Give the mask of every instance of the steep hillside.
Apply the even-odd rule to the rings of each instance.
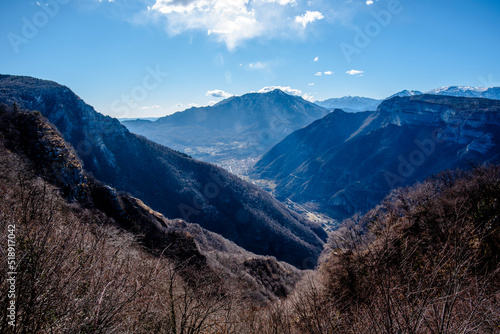
[[[194,270],[203,277],[218,277],[213,284],[234,284],[251,300],[259,302],[287,294],[300,275],[298,271],[286,263],[279,263],[273,258],[259,256],[249,252],[222,237],[199,226],[179,219],[171,220],[152,210],[138,199],[99,182],[85,172],[80,161],[71,146],[66,143],[53,125],[35,112],[13,112],[10,108],[0,104],[0,131],[1,159],[5,162],[10,159],[19,163],[10,162],[10,166],[4,166],[2,179],[5,184],[15,184],[22,179],[30,182],[37,177],[41,178],[52,188],[60,193],[61,200],[71,202],[77,208],[91,210],[92,219],[109,225],[118,227],[132,233],[134,239],[152,254],[168,258],[189,271]],[[253,261],[257,264],[271,263],[273,278],[264,284],[259,283],[260,276],[247,267],[247,261]],[[9,177],[7,170],[17,175]]]
[[[487,166],[467,172],[448,171],[411,188],[396,190],[379,206],[365,215],[347,220],[330,238],[329,247],[315,280],[299,288],[293,296],[282,303],[273,305],[272,327],[278,333],[357,333],[368,334],[391,333],[497,333],[500,323],[500,305],[497,300],[500,289],[500,220],[498,215],[500,200],[500,166]]]
[[[240,314],[245,314],[246,308],[257,307],[289,294],[302,273],[288,264],[250,253],[223,238],[196,225],[177,220],[169,220],[147,207],[139,200],[100,183],[84,172],[72,149],[43,117],[32,112],[15,112],[0,103],[0,237],[10,242],[2,253],[0,270],[4,283],[0,285],[1,333],[178,333],[187,331],[194,333],[217,332],[223,325],[226,332],[233,332]]]
[[[290,133],[324,116],[328,111],[299,97],[288,95],[279,89],[266,93],[252,93],[226,99],[211,107],[193,108],[161,118],[155,122],[139,121],[127,121],[123,122],[131,132],[143,135],[156,142],[209,162],[215,162],[220,165],[238,170],[241,160],[256,158],[263,154]]]
[[[336,318],[336,332],[343,333],[352,332],[353,327],[357,333],[497,333],[500,323],[498,297],[500,289],[499,271],[500,267],[500,169],[498,165],[478,168],[468,172],[448,171],[411,188],[396,190],[378,207],[364,216],[347,221],[330,239],[330,254],[322,269],[324,275],[326,311],[343,315]]]
[[[393,188],[412,184],[448,168],[467,167],[473,164],[481,164],[488,161],[499,161],[500,149],[497,143],[500,135],[500,102],[486,99],[474,99],[427,95],[407,97],[397,97],[383,102],[376,112],[368,112],[360,114],[349,114],[339,110],[290,135],[268,152],[255,166],[254,177],[268,179],[276,184],[275,193],[282,198],[289,198],[297,202],[306,203],[340,220],[358,211],[363,212],[375,206]]]
[[[39,111],[52,122],[73,147],[83,162],[83,167],[97,179],[121,191],[129,192],[169,218],[178,218],[197,223],[209,230],[220,234],[246,249],[259,254],[272,255],[299,267],[314,266],[321,251],[326,234],[319,226],[311,225],[295,213],[290,211],[262,190],[212,165],[197,161],[177,152],[131,133],[116,120],[98,113],[68,89],[55,83],[26,77],[2,76],[0,80],[0,101],[11,105],[16,102],[19,107]]]

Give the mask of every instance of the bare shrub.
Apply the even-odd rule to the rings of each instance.
[[[118,229],[112,220],[96,210],[85,209],[76,204],[69,204],[61,198],[57,189],[30,174],[25,163],[1,147],[0,162],[0,197],[0,240],[6,241],[7,224],[14,224],[16,228],[16,257],[17,261],[16,294],[16,327],[9,326],[5,317],[8,303],[6,276],[8,270],[5,251],[0,260],[3,279],[0,284],[0,309],[3,314],[0,329],[4,333],[151,333],[206,333],[226,322],[231,300],[209,276],[202,280],[192,272],[193,281],[186,281],[187,269],[183,265],[161,257],[152,256],[139,246],[132,235]]]
[[[500,168],[494,166],[488,168],[482,167],[470,172],[448,172],[413,188],[401,189],[392,193],[380,207],[364,216],[350,221],[331,237],[332,254],[323,269],[326,274],[328,294],[332,304],[354,323],[357,332],[370,333],[456,333],[487,332],[498,326],[498,278],[499,260],[498,255],[500,178]]]

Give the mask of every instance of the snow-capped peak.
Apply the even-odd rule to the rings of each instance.
[[[442,95],[466,96],[473,96],[487,91],[489,88],[482,87],[460,86],[445,86],[428,91],[427,94]]]

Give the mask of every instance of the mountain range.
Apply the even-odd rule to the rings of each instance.
[[[310,103],[299,97],[289,95],[277,89],[267,93],[251,93],[240,96],[233,96],[212,106],[193,108],[157,119],[125,119],[120,121],[132,132],[141,135],[151,140],[204,161],[214,163],[237,175],[245,175],[262,155],[292,132],[310,124],[335,109],[341,109],[347,112],[374,111],[385,100],[354,96],[348,96]],[[482,88],[451,86],[430,90],[427,94],[500,99],[500,88]],[[415,96],[424,94],[420,91],[412,90],[403,90],[386,98]]]
[[[322,101],[315,101],[316,104],[329,110],[342,109],[347,112],[355,112],[362,111],[375,110],[382,101],[382,100],[356,96],[347,96],[339,98],[333,98]]]
[[[252,171],[252,178],[266,181],[279,200],[289,199],[325,213],[336,219],[346,218],[358,211],[363,212],[374,206],[393,188],[412,184],[447,168],[464,167],[471,163],[494,162],[498,160],[497,136],[499,132],[498,101],[487,99],[452,97],[443,94],[481,94],[494,97],[498,89],[443,88],[430,95],[414,91],[403,91],[380,104],[377,110],[351,113],[336,109],[330,113],[324,108],[278,90],[265,93],[253,93],[227,99],[211,107],[193,108],[154,121],[125,121],[127,127],[143,131],[166,141],[177,141],[184,152],[173,150],[132,133],[117,120],[98,113],[69,89],[56,83],[28,77],[1,75],[0,80],[0,102],[28,110],[37,110],[54,125],[82,162],[82,167],[89,175],[119,191],[126,191],[169,219],[181,219],[223,236],[246,250],[263,255],[270,255],[299,267],[309,267],[315,264],[326,240],[326,233],[321,227],[286,207],[265,191],[216,166],[193,159],[185,153],[190,149],[219,161],[241,161],[247,158],[249,167],[262,155]]]
[[[498,326],[499,219],[498,210],[500,163],[500,101],[486,98],[420,94],[406,90],[382,102],[376,110],[352,113],[337,109],[288,135],[261,158],[251,174],[280,200],[304,210],[308,217],[321,217],[310,210],[323,212],[337,219],[347,218],[327,234],[321,227],[290,210],[266,192],[216,166],[195,159],[129,132],[118,120],[101,115],[67,88],[56,83],[27,77],[0,75],[0,234],[9,241],[8,258],[3,267],[8,277],[0,302],[7,315],[0,324],[0,332],[137,333],[353,333],[404,332],[459,332],[469,328],[492,334]],[[278,91],[266,103],[278,100],[285,110],[302,102]],[[232,127],[233,122],[219,123],[217,116],[200,114],[222,130]],[[17,322],[14,327],[5,320],[14,315]],[[246,103],[261,99],[264,95],[253,95]],[[301,114],[306,104],[293,111]],[[467,170],[443,171],[459,167]],[[15,293],[15,306],[9,293]]]
[[[390,96],[385,99],[375,99],[364,97],[354,96],[356,97],[348,96],[337,98],[332,98],[327,100],[314,102],[318,105],[328,109],[328,110],[341,109],[347,112],[372,111],[377,109],[377,107],[384,101],[396,97],[403,97],[427,94],[438,95],[443,95],[461,97],[474,97],[500,100],[500,87],[493,87],[487,88],[479,87],[457,86],[446,86],[431,90],[425,93],[417,90],[403,90]]]
[[[447,86],[428,91],[427,94],[442,95],[462,97],[472,97],[485,98],[499,100],[500,98],[500,87],[488,87],[490,88],[482,87],[456,86]]]
[[[163,145],[170,147],[204,161],[216,163],[236,173],[245,167],[240,164],[253,164],[255,160],[290,133],[309,124],[315,120],[327,114],[327,110],[297,96],[288,95],[281,90],[277,89],[266,93],[251,93],[240,96],[228,98],[210,107],[192,108],[161,118],[154,122],[139,120],[122,122],[130,131],[144,136]]]
[[[500,161],[500,148],[498,144],[500,133],[500,101],[496,100],[432,95],[425,94],[406,97],[396,97],[383,101],[376,111],[353,113],[347,113],[338,109],[310,125],[291,134],[273,148],[256,163],[252,177],[270,181],[275,195],[280,199],[290,199],[326,213],[331,217],[340,220],[358,212],[365,212],[376,205],[394,188],[413,184],[446,169],[465,168],[471,165]]]
[[[263,190],[213,165],[195,160],[184,154],[152,142],[143,137],[131,133],[117,120],[98,113],[69,89],[54,82],[27,77],[1,75],[0,80],[0,102],[23,109],[38,111],[54,125],[67,143],[73,147],[86,172],[96,179],[120,191],[128,192],[168,218],[193,222],[234,242],[241,247],[258,254],[270,255],[299,267],[310,267],[315,265],[327,236],[321,227],[306,220],[280,203]]]

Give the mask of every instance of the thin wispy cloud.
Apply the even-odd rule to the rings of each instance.
[[[324,75],[331,75],[335,72],[331,71],[326,71],[325,70]]]
[[[313,61],[316,62],[320,61],[319,60],[319,57],[317,57],[319,56],[315,57]]]
[[[249,69],[254,70],[261,70],[268,69],[270,65],[269,63],[263,62],[256,62],[254,63],[250,63],[248,66]]]
[[[315,76],[322,76],[323,74],[323,72],[319,72],[315,73]]]
[[[366,3],[367,5],[371,5],[375,2],[372,0],[367,0]]]
[[[292,5],[296,5],[296,1],[294,0],[263,0],[263,2],[272,3],[277,3],[283,6],[288,4],[294,6]]]
[[[222,90],[211,90],[213,91],[208,91],[206,92],[206,96],[221,98],[228,98],[234,95]]]

